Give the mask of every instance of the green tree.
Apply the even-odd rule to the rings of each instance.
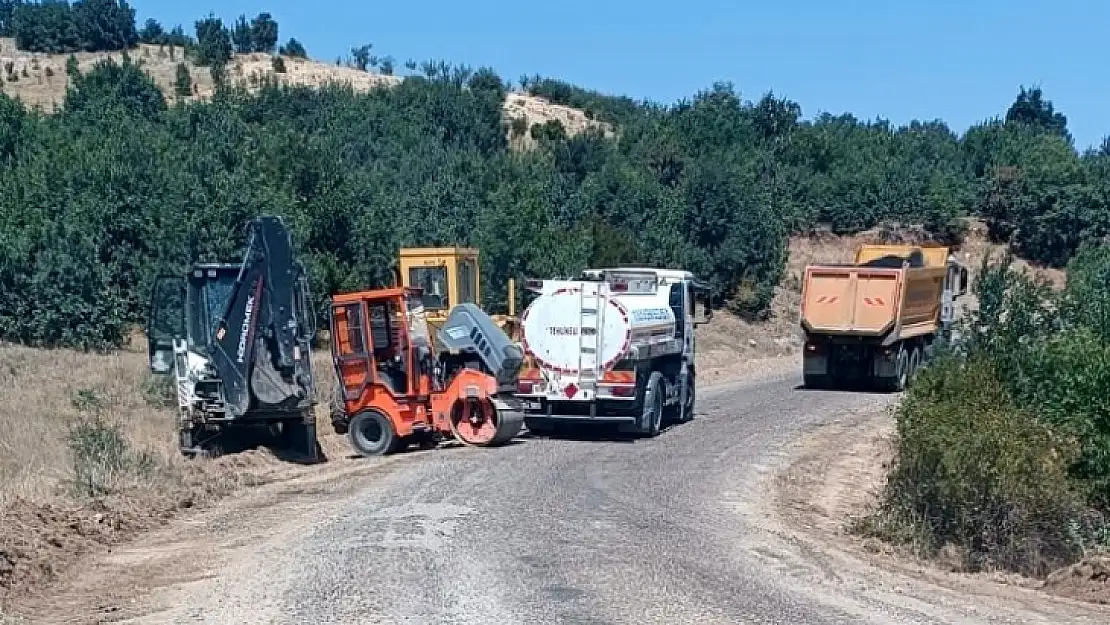
[[[143,27],[139,32],[139,42],[158,45],[167,43],[167,34],[159,21],[153,18],[148,18]]]
[[[288,42],[281,47],[279,51],[280,55],[296,58],[307,58],[307,52],[302,44],[296,38],[291,38]]]
[[[223,68],[232,56],[232,46],[231,33],[223,24],[222,20],[210,14],[207,18],[197,21],[195,25],[197,45],[195,51],[197,65],[208,66],[218,69]]]
[[[1072,137],[1067,129],[1067,119],[1065,115],[1055,110],[1052,101],[1044,98],[1042,89],[1037,86],[1027,89],[1022,86],[1014,102],[1007,111],[1005,118],[1006,122],[1030,125],[1039,128],[1056,135],[1070,142]]]
[[[231,31],[231,39],[234,47],[234,51],[239,54],[250,54],[253,50],[253,44],[251,27],[244,15],[240,15],[237,19]]]
[[[262,12],[251,21],[251,35],[253,52],[268,53],[273,53],[276,48],[279,37],[279,29],[278,24],[269,12]]]
[[[370,63],[371,56],[370,51],[372,48],[372,44],[363,44],[363,45],[351,48],[351,55],[356,68],[361,71],[367,71]]]
[[[192,80],[188,68],[184,62],[179,62],[176,66],[174,87],[176,96],[180,99],[186,98],[192,95]]]

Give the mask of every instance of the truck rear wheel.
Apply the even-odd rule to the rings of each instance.
[[[899,347],[896,358],[895,375],[892,377],[882,379],[882,385],[885,390],[892,392],[901,392],[905,390],[909,379],[909,355],[904,345]]]
[[[908,365],[909,369],[907,379],[907,384],[912,384],[918,373],[921,362],[922,353],[920,347],[915,345],[910,355]]]

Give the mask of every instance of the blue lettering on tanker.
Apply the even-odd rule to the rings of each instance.
[[[653,308],[651,309],[636,309],[631,311],[632,319],[637,322],[654,321],[671,321],[670,310],[663,308]]]

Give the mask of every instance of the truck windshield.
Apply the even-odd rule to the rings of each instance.
[[[445,310],[449,308],[449,301],[447,283],[447,271],[445,266],[436,266],[432,267],[414,267],[409,270],[410,286],[423,288],[423,305],[425,309],[434,311]]]

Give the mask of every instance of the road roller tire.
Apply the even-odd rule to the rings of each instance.
[[[369,457],[385,455],[396,452],[403,446],[403,442],[396,432],[392,422],[387,416],[376,410],[366,410],[355,415],[350,421],[348,433],[348,438],[355,451],[364,457]]]
[[[519,434],[524,423],[523,411],[503,408],[499,409],[488,399],[481,400],[463,400],[456,402],[451,412],[450,423],[453,436],[464,445],[482,447],[493,447],[503,445],[511,440]]]

